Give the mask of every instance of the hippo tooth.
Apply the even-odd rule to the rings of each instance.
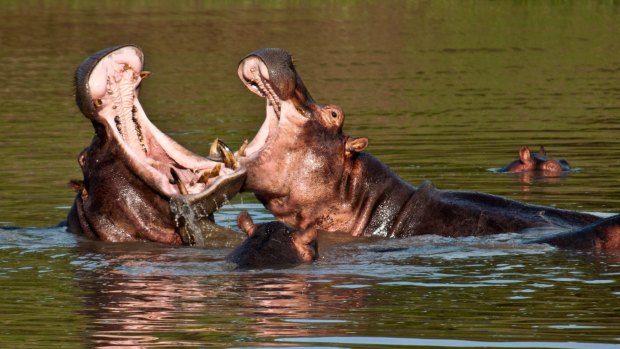
[[[151,73],[150,71],[141,71],[139,74],[140,78],[143,79],[148,77],[152,74]]]
[[[103,104],[102,100],[100,99],[94,99],[93,102],[93,104],[96,109],[100,108]]]
[[[220,142],[218,138],[215,138],[215,139],[211,145],[210,148],[209,155],[217,155],[218,153],[218,148],[219,142]]]
[[[225,165],[227,168],[236,169],[238,168],[238,164],[233,154],[228,147],[227,147],[221,143],[218,148],[218,150],[219,150]]]
[[[179,190],[180,194],[185,195],[189,194],[185,185],[178,175],[174,168],[170,168],[170,172],[173,178],[173,179],[177,186]]]
[[[215,177],[219,176],[219,175],[221,168],[221,164],[219,163],[217,163],[213,168],[210,173],[210,177]]]
[[[241,157],[246,156],[246,149],[248,144],[248,140],[246,139],[240,147],[237,155]]]
[[[222,164],[218,163],[210,170],[206,170],[202,175],[199,180],[199,182],[206,183],[207,183],[210,178],[213,178],[219,176],[219,173],[221,169],[221,165]]]

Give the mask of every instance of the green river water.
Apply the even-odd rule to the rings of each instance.
[[[255,134],[264,117],[264,101],[244,89],[236,74],[239,58],[259,47],[283,47],[294,55],[298,71],[317,102],[339,104],[346,112],[345,133],[370,138],[369,151],[414,185],[430,179],[438,188],[486,192],[538,204],[606,214],[620,212],[620,1],[66,1],[0,0],[0,226],[20,228],[0,228],[0,348],[284,347],[563,348],[620,348],[620,253],[562,251],[543,245],[523,245],[524,237],[512,233],[485,238],[448,239],[431,236],[347,246],[326,253],[316,264],[281,270],[234,271],[222,261],[227,249],[175,248],[145,243],[124,244],[78,243],[76,237],[54,226],[65,218],[74,197],[66,182],[81,177],[76,155],[89,144],[94,130],[74,104],[73,71],[86,56],[105,47],[131,42],[145,50],[146,69],[154,72],[142,86],[140,101],[153,123],[192,151],[206,155],[211,141],[219,136],[234,148]],[[577,170],[556,178],[528,178],[491,172],[516,158],[520,145],[545,146],[550,156],[567,159]],[[250,194],[239,195],[215,217],[220,224],[233,227],[237,212],[247,210],[261,222],[273,219]]]

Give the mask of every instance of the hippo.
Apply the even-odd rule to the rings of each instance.
[[[564,159],[555,160],[548,157],[547,156],[544,146],[541,146],[538,153],[534,153],[526,146],[522,146],[519,151],[519,159],[513,161],[507,165],[496,171],[499,172],[522,172],[533,171],[540,172],[546,175],[557,175],[564,171],[570,171],[572,166]]]
[[[177,143],[150,122],[138,100],[138,94],[142,80],[150,74],[143,70],[144,55],[139,47],[132,45],[121,45],[100,50],[87,58],[78,66],[75,75],[75,92],[78,109],[92,122],[95,132],[91,144],[79,154],[78,161],[84,179],[71,181],[71,186],[77,193],[67,219],[68,231],[91,238],[113,242],[141,240],[174,245],[204,244],[204,234],[217,235],[222,228],[213,223],[213,212],[239,191],[246,177],[246,170],[236,162],[231,151],[219,140],[214,141],[209,157],[198,156]]]
[[[345,113],[336,105],[320,105],[315,102],[296,70],[292,57],[283,49],[267,48],[254,51],[241,60],[238,69],[239,78],[248,89],[266,100],[266,117],[257,134],[238,158],[247,171],[247,178],[242,189],[253,192],[258,200],[281,222],[280,229],[287,229],[287,234],[317,230],[352,236],[377,236],[389,238],[400,238],[425,234],[431,234],[454,237],[475,236],[523,231],[529,228],[545,228],[573,232],[563,238],[540,240],[562,247],[584,247],[607,250],[620,248],[614,223],[596,230],[603,218],[591,214],[529,204],[493,195],[476,192],[438,190],[429,180],[416,187],[402,180],[386,165],[365,151],[368,144],[368,138],[350,136],[343,132]],[[288,239],[288,248],[282,247],[282,251],[298,250],[298,257],[308,253]],[[579,244],[571,244],[578,236],[584,240]]]
[[[225,257],[226,261],[234,264],[237,269],[278,268],[288,268],[302,264],[314,262],[319,256],[324,254],[331,249],[347,244],[358,243],[363,244],[376,241],[381,238],[371,237],[356,237],[345,234],[335,234],[311,227],[305,230],[301,230],[278,221],[255,224],[248,212],[243,211],[238,215],[237,222],[240,229],[247,234],[247,238]]]
[[[225,257],[226,261],[233,263],[240,269],[245,269],[265,267],[275,268],[280,267],[284,268],[312,262],[317,258],[317,230],[311,227],[303,232],[278,221],[255,224],[249,214],[244,211],[238,215],[237,222],[239,227],[247,234],[247,238],[229,254]]]

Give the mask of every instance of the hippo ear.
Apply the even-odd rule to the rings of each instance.
[[[520,148],[519,155],[520,160],[524,163],[528,163],[531,162],[531,156],[529,148],[526,146],[524,146]]]
[[[248,213],[247,211],[243,211],[241,212],[240,212],[237,218],[237,223],[240,229],[243,231],[250,237],[255,233],[256,229],[256,227],[251,217]]]
[[[543,156],[546,156],[546,151],[544,147],[544,146],[541,145],[538,153]]]
[[[351,156],[354,153],[359,153],[363,151],[368,145],[368,139],[364,137],[359,137],[361,138],[349,138],[346,143],[345,147],[345,151],[347,156]]]

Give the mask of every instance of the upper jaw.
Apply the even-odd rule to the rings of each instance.
[[[76,89],[76,103],[81,112],[89,119],[95,119],[97,116],[97,109],[94,104],[94,99],[103,97],[98,85],[96,86],[91,84],[91,77],[99,64],[106,58],[110,58],[114,56],[118,57],[119,53],[124,53],[126,58],[127,63],[131,62],[133,67],[137,69],[141,69],[143,64],[143,56],[142,52],[138,47],[131,45],[119,45],[100,50],[86,58],[78,67],[75,74],[74,82]],[[93,96],[92,89],[96,91]]]
[[[218,163],[195,154],[181,146],[151,123],[141,106],[137,97],[139,85],[148,72],[142,72],[143,54],[139,47],[131,45],[121,45],[102,50],[85,59],[78,68],[75,75],[76,101],[79,108],[86,117],[92,120],[93,124],[104,126],[94,128],[117,141],[118,158],[152,189],[165,197],[170,197],[183,194],[204,196],[209,194],[211,186],[223,184],[222,177],[231,177],[241,185],[245,177],[245,169],[241,167],[227,168],[223,166],[219,176],[214,172]]]
[[[275,48],[263,48],[249,54],[240,61],[237,73],[240,79],[250,91],[266,99],[266,117],[263,124],[252,141],[248,145],[245,156],[249,158],[255,157],[265,147],[269,140],[274,139],[279,127],[283,121],[290,122],[297,124],[302,123],[311,118],[316,105],[314,101],[294,68],[292,57],[284,50]],[[241,162],[245,164],[249,159],[240,158]]]
[[[301,114],[307,117],[309,114],[309,106],[315,103],[309,92],[306,88],[300,76],[298,75],[294,66],[292,56],[282,49],[276,48],[263,48],[254,51],[243,58],[239,64],[238,75],[247,88],[256,94],[267,99],[267,103],[273,105],[275,113],[279,115],[282,101],[290,101]]]
[[[238,70],[238,75],[241,80],[250,91],[266,99],[268,107],[271,106],[271,109],[279,119],[281,108],[281,93],[277,92],[276,87],[272,85],[270,78],[269,70],[264,62],[258,56],[249,56],[240,62]]]

